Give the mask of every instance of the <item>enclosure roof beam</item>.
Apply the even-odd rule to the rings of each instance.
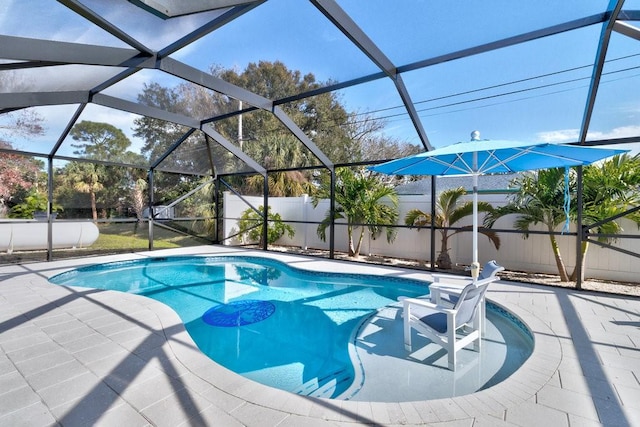
[[[283,125],[287,127],[301,143],[305,145],[323,164],[326,167],[330,169],[333,168],[333,163],[316,145],[293,121],[280,107],[274,107],[273,113]]]
[[[274,106],[271,100],[239,87],[170,58],[164,58],[159,60],[159,68],[168,73],[182,78],[196,84],[206,87],[264,110],[270,111],[327,167],[332,167],[332,163],[328,158],[280,108]],[[210,136],[219,142],[218,138],[211,135]]]
[[[196,129],[190,128],[185,134],[172,144],[172,146],[168,149],[157,159],[151,164],[151,169],[155,169],[174,151],[185,141],[194,133]]]
[[[192,128],[199,128],[200,124],[198,120],[185,116],[169,112],[165,110],[145,105],[102,94],[95,94],[92,99],[93,103],[107,107],[140,115],[186,126]]]
[[[129,0],[130,2],[148,12],[162,19],[168,19],[181,16],[194,14],[228,8],[249,3],[261,2],[265,0],[171,0]]]
[[[611,0],[608,15],[608,19],[602,28],[594,65],[592,72],[591,81],[585,106],[579,138],[579,142],[582,143],[586,141],[589,127],[594,107],[604,65],[612,31],[622,7],[624,0]]]
[[[118,28],[82,3],[78,0],[57,0],[62,4],[89,21],[140,52],[150,56],[154,54],[153,50],[147,47],[134,38]]]
[[[229,141],[224,136],[217,132],[211,124],[204,124],[201,129],[206,134],[246,164],[264,177],[266,177],[267,173],[266,169],[245,153],[240,148]]]
[[[640,42],[640,28],[631,25],[617,20],[614,24],[613,29],[616,32],[632,38]]]
[[[141,70],[138,68],[129,68],[112,77],[96,86],[90,90],[90,94],[95,94],[100,92],[127,78]]]
[[[180,62],[170,58],[160,58],[157,68],[170,74],[196,84],[226,95],[262,109],[271,111],[273,105],[272,101],[264,97],[260,96],[240,87],[236,86],[221,79]]]
[[[33,66],[43,66],[38,62],[61,64],[101,65],[108,66],[130,66],[130,61],[139,62],[140,58],[147,58],[154,55],[142,55],[134,49],[113,47],[67,42],[0,35],[0,46],[2,46],[2,58],[24,61],[33,61]]]
[[[32,69],[33,68],[53,66],[60,65],[60,62],[48,61],[19,61],[17,62],[7,62],[0,64],[0,71],[7,70]]]
[[[49,157],[52,158],[56,154],[63,142],[67,137],[70,132],[80,116],[84,110],[87,104],[82,104],[78,106],[78,107],[71,118],[68,122],[65,128],[58,138],[58,139],[54,146],[49,153]]]
[[[394,78],[396,74],[396,67],[392,62],[338,4],[333,0],[312,0],[310,1],[353,43],[381,69],[385,72],[388,77]]]
[[[403,66],[398,66],[398,72],[402,73],[420,69],[454,60],[463,58],[507,47],[557,34],[566,32],[601,23],[607,19],[607,13],[601,13],[538,30],[525,33],[492,42],[475,46],[446,54],[411,63]]]
[[[618,14],[618,19],[624,20],[627,21],[640,21],[640,10],[623,10]]]
[[[78,104],[89,102],[89,91],[60,91],[58,92],[32,92],[10,93],[0,93],[0,104],[5,109],[17,109],[38,106],[55,105]]]
[[[431,150],[432,148],[409,93],[394,64],[338,4],[333,0],[312,0],[310,1],[347,37],[384,72],[393,81],[396,88],[418,135],[423,145],[426,150]]]
[[[419,136],[424,147],[428,151],[433,150],[433,146],[430,143],[417,111],[403,80],[401,74],[397,74],[396,78],[393,81],[411,120]]]
[[[479,54],[525,42],[530,41],[560,33],[574,30],[603,22],[606,18],[606,13],[593,15],[580,19],[503,39],[493,42],[450,53],[403,65],[397,67],[398,74],[420,69],[473,55]],[[344,89],[388,77],[383,71],[332,84],[273,101],[274,105],[278,105]],[[211,118],[207,121],[216,121],[241,114],[246,111],[234,111]],[[640,14],[634,14],[638,19],[640,19]],[[632,12],[625,11],[627,15]]]

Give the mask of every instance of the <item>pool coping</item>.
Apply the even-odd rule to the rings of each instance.
[[[468,420],[487,420],[492,423],[509,422],[522,418],[523,422],[538,411],[542,414],[558,409],[549,404],[539,405],[537,395],[548,387],[558,387],[560,366],[563,362],[563,337],[552,329],[550,319],[543,319],[548,313],[545,301],[547,295],[566,291],[500,281],[490,287],[487,298],[518,317],[533,333],[535,344],[533,352],[520,369],[499,384],[469,395],[434,400],[390,403],[386,402],[363,402],[305,397],[259,384],[234,373],[217,364],[198,350],[175,312],[166,305],[142,296],[102,290],[95,298],[104,298],[117,313],[126,312],[128,307],[152,312],[165,340],[157,347],[170,356],[171,372],[163,370],[167,382],[181,382],[179,389],[168,387],[167,396],[189,393],[193,408],[183,410],[182,422],[195,418],[204,421],[227,416],[230,425],[295,425],[303,420],[307,423],[314,421],[321,424],[423,425]],[[155,256],[195,254],[202,255],[242,254],[280,259],[298,268],[320,271],[334,271],[338,264],[342,272],[389,275],[428,281],[428,272],[323,259],[302,256],[225,247],[207,246],[177,250],[166,250],[123,255],[60,261],[35,265],[0,267],[0,285],[10,282],[27,288],[45,298],[59,297],[63,288],[48,283],[47,278],[68,269],[83,265]],[[120,391],[110,383],[111,378],[91,364],[83,363],[89,371],[118,394],[117,401],[108,412],[127,407],[138,414],[142,423],[163,424],[160,401],[140,403],[140,397],[127,390],[134,390],[145,381],[135,377]],[[60,409],[47,403],[46,386],[43,392],[34,390],[53,419],[60,422]],[[3,412],[0,398],[0,422],[23,408],[10,408]],[[20,367],[19,353],[5,350],[5,354],[15,366]],[[1,338],[8,330],[0,330],[0,346],[5,342],[14,343],[16,339]],[[67,311],[85,324],[97,320],[76,315]],[[566,420],[586,414],[565,412]],[[30,376],[22,374],[22,381],[30,386]],[[16,297],[13,289],[3,297],[9,299]],[[106,315],[102,308],[95,313],[98,319]],[[592,415],[585,418],[597,423],[598,418]],[[90,413],[94,408],[89,407],[80,408]],[[20,312],[19,305],[14,304],[14,311]],[[88,415],[101,418],[101,414]],[[635,407],[630,411],[635,417]],[[0,286],[0,298],[4,288]]]

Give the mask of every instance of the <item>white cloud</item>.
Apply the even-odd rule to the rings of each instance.
[[[636,137],[640,136],[640,126],[636,125],[629,125],[615,128],[607,132],[597,131],[592,131],[588,132],[587,140],[591,140],[616,139],[630,137]],[[579,129],[564,129],[562,130],[558,130],[543,132],[541,132],[536,135],[538,140],[545,142],[557,143],[560,142],[574,142],[578,140],[579,134]]]
[[[588,139],[611,139],[631,137],[636,137],[640,136],[640,125],[630,125],[616,128],[608,132],[601,132],[597,131],[588,133]]]
[[[547,142],[551,143],[576,141],[578,139],[579,131],[578,129],[566,129],[562,130],[557,130],[538,133],[536,136],[536,139],[542,142]]]

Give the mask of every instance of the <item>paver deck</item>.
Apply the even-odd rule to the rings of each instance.
[[[533,354],[517,372],[497,386],[469,395],[444,399],[396,403],[341,401],[304,397],[252,382],[217,365],[198,350],[173,309],[141,296],[110,291],[54,286],[46,278],[69,268],[94,263],[178,253],[246,253],[239,249],[209,246],[186,249],[0,267],[0,426],[286,426],[414,425],[453,426],[640,426],[640,298],[635,298],[500,281],[490,287],[488,298],[521,318],[534,333],[536,345]],[[426,279],[427,272],[270,253],[266,256],[282,258],[300,268],[322,271],[360,272]]]

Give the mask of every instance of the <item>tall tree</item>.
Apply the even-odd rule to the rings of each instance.
[[[75,144],[70,145],[75,148],[74,154],[93,159],[103,160],[118,159],[128,148],[132,143],[121,130],[110,124],[88,121],[81,121],[72,128],[70,134],[74,141],[79,141]]]
[[[345,128],[351,144],[348,148],[349,152],[349,161],[356,162],[362,161],[394,159],[408,156],[422,152],[424,149],[419,146],[394,138],[387,136],[384,132],[386,125],[386,121],[375,117],[371,114],[367,113],[358,113],[354,112],[349,114]]]
[[[376,239],[385,229],[387,241],[391,243],[395,239],[396,230],[393,226],[397,224],[398,215],[398,198],[394,188],[384,184],[374,176],[363,170],[355,172],[349,168],[341,168],[336,171],[335,200],[336,207],[334,217],[329,210],[317,230],[317,234],[322,240],[326,240],[326,230],[330,225],[333,219],[346,219],[347,225],[347,234],[349,246],[348,255],[352,257],[358,257],[366,230]],[[312,201],[315,208],[323,197],[325,199],[330,193],[330,189],[326,184],[318,193],[313,196]],[[354,242],[354,234],[358,228],[360,232]]]
[[[180,147],[163,161],[154,175],[155,198],[157,203],[169,202],[184,194],[185,181],[198,181],[197,177],[192,180],[177,172],[180,171],[191,172],[203,169],[202,163],[208,163],[209,156],[203,153],[204,137],[191,135]],[[144,142],[141,152],[148,160],[152,164],[167,153],[170,148],[187,133],[188,129],[184,126],[166,121],[148,117],[142,117],[134,120],[134,136],[141,138]],[[174,113],[188,115],[190,110],[195,113],[198,109],[197,104],[189,107],[184,98],[185,88],[196,85],[184,84],[174,88],[167,88],[157,83],[145,84],[143,91],[138,96],[138,102],[145,105],[162,109]],[[214,173],[206,165],[204,170]],[[200,112],[197,118],[204,113]]]
[[[145,142],[140,152],[146,156],[149,161],[153,162],[166,153],[167,150],[187,132],[187,128],[181,125],[159,119],[147,117],[142,117],[134,120],[134,136],[140,138]],[[183,114],[187,114],[188,109],[185,105],[180,90],[184,85],[174,88],[168,88],[156,83],[145,84],[143,90],[138,96],[138,102],[144,105],[161,109],[172,113]],[[196,109],[194,105],[193,110]]]
[[[70,134],[76,143],[71,144],[75,149],[74,154],[91,159],[116,162],[125,164],[140,165],[145,164],[143,156],[128,150],[132,143],[122,130],[108,123],[87,121],[83,121],[76,124],[72,129]],[[92,178],[99,179],[99,183],[94,183],[80,191],[87,193],[96,200],[92,200],[92,209],[95,201],[95,209],[100,208],[102,217],[107,217],[111,211],[118,210],[125,208],[124,201],[137,180],[144,177],[144,170],[122,166],[108,166],[102,165],[95,168],[95,173],[91,173]],[[87,167],[83,166],[82,172],[88,172]],[[72,173],[77,174],[78,170],[72,168]],[[76,185],[75,189],[79,190]]]
[[[418,147],[388,138],[382,133],[383,122],[367,114],[365,120],[348,113],[337,94],[330,92],[299,100],[294,95],[319,88],[332,82],[318,82],[314,75],[288,69],[281,61],[249,63],[244,70],[211,67],[210,72],[216,77],[270,99],[292,98],[291,102],[278,105],[315,144],[325,154],[335,163],[355,162],[372,159],[380,159],[380,155],[394,157],[419,151]],[[213,122],[217,131],[230,141],[238,145],[246,154],[269,170],[312,166],[321,164],[313,154],[269,111],[257,109],[242,115],[242,126],[239,115]],[[191,83],[169,88],[154,83],[146,86],[138,98],[141,103],[203,120],[222,114],[236,112],[241,106],[237,100]],[[142,152],[152,160],[158,158],[187,131],[183,127],[149,118],[140,118],[135,121],[135,135],[146,141]],[[178,150],[162,163],[164,170],[202,170],[210,166],[204,164],[196,165],[209,157],[201,155],[196,142],[190,138],[184,146],[188,148]],[[272,194],[299,195],[313,178],[310,171],[269,173],[269,183],[280,187],[269,191]],[[233,172],[247,167],[231,155],[213,155],[218,170]],[[244,183],[239,179],[231,184],[250,194],[262,194],[262,177],[254,177]],[[242,108],[252,107],[245,104]]]
[[[441,248],[438,256],[436,262],[439,268],[448,269],[452,268],[452,264],[449,252],[449,238],[458,233],[465,231],[471,231],[471,227],[467,226],[457,230],[452,231],[447,228],[452,227],[460,220],[473,214],[473,202],[469,201],[460,204],[460,199],[468,192],[462,187],[446,190],[439,194],[436,204],[436,210],[435,227],[444,227],[439,230],[441,237]],[[416,208],[410,210],[405,217],[405,224],[411,227],[430,227],[432,220],[431,214]],[[478,232],[486,236],[498,250],[500,246],[500,240],[498,235],[494,231],[485,229],[479,229]],[[478,212],[493,212],[494,208],[488,202],[478,202]]]
[[[93,221],[97,222],[98,217],[97,212],[97,193],[104,188],[102,182],[105,177],[105,168],[101,164],[86,162],[69,162],[65,168],[65,179],[67,184],[79,192],[89,194]]]

